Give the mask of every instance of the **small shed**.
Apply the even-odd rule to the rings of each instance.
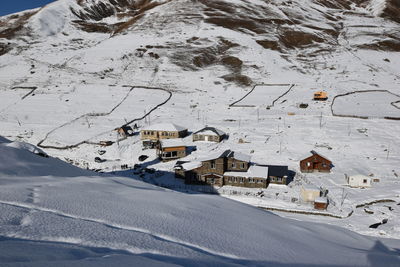
[[[328,94],[326,92],[322,91],[318,91],[314,93],[314,100],[324,101],[328,99]]]
[[[317,197],[316,199],[315,197],[314,204],[314,209],[321,210],[326,210],[328,206],[328,202],[329,204],[327,197]]]
[[[305,173],[314,172],[330,172],[330,171],[333,166],[332,162],[328,159],[320,154],[312,150],[311,153],[312,155],[300,161],[300,168],[301,172]]]
[[[364,188],[371,187],[371,182],[372,178],[371,177],[360,174],[352,175],[347,175],[346,173],[345,177],[347,182],[350,187],[355,187]]]
[[[320,197],[320,189],[312,185],[303,185],[300,192],[301,198],[303,201],[308,202],[314,202],[316,198]]]

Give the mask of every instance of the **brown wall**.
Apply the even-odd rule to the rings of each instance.
[[[318,155],[313,155],[301,161],[300,162],[300,168],[301,172],[312,172],[316,171],[323,172],[330,172],[332,162]],[[309,164],[311,166],[308,166],[308,162]]]
[[[277,184],[282,184],[286,185],[287,181],[287,177],[280,177],[270,176],[269,179],[270,179],[270,183]],[[277,181],[279,180],[276,178],[281,178],[281,181]]]

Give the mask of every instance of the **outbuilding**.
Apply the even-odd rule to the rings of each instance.
[[[314,209],[321,210],[326,210],[328,206],[328,202],[329,204],[327,197],[317,197],[316,199],[315,197],[314,204]]]
[[[314,202],[316,198],[320,197],[320,189],[312,185],[310,185],[306,184],[308,185],[303,185],[300,192],[301,198],[304,202]]]
[[[371,177],[359,174],[353,175],[347,175],[347,174],[345,175],[347,183],[350,187],[354,187],[365,188],[371,187]]]

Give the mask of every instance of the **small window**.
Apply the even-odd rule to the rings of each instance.
[[[367,184],[367,179],[363,179],[363,183],[366,184]]]
[[[231,167],[234,168],[236,168],[236,165],[235,161],[232,161]]]
[[[311,163],[309,162],[307,162],[307,167],[310,167],[311,165]]]
[[[240,166],[241,169],[245,169],[245,163],[241,163]]]
[[[211,169],[215,169],[216,167],[215,161],[213,159],[210,163],[210,167]]]

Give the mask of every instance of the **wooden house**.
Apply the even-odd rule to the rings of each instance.
[[[174,168],[176,177],[183,178],[187,184],[206,184],[218,186],[228,185],[246,187],[253,187],[266,188],[268,185],[268,167],[264,166],[252,165],[250,163],[251,157],[247,155],[229,150],[225,150],[225,151],[212,154],[195,162],[177,162]]]
[[[314,209],[321,210],[326,210],[328,206],[329,203],[327,197],[316,197],[314,201]]]
[[[193,142],[198,141],[204,141],[217,142],[221,142],[226,136],[225,132],[213,127],[206,127],[194,133],[193,134],[192,139],[193,137]]]
[[[345,177],[348,185],[351,187],[366,188],[371,187],[371,177],[359,174],[353,175],[347,175],[346,173]]]
[[[326,92],[322,91],[317,91],[319,92],[315,92],[314,95],[314,100],[323,101],[327,100],[328,98],[328,96]]]
[[[188,132],[187,128],[170,123],[161,123],[142,128],[140,132],[143,145],[144,148],[155,148],[159,140],[166,139],[182,138],[187,136]]]
[[[304,185],[301,187],[300,194],[302,201],[307,202],[314,202],[317,197],[320,197],[321,191],[320,193],[320,189],[312,185]]]
[[[164,161],[176,159],[184,157],[187,155],[187,149],[185,144],[180,140],[160,140],[157,146],[157,154],[160,159]]]
[[[133,129],[132,128],[132,127],[126,125],[116,129],[118,133],[119,136],[125,138],[129,136],[132,136],[134,133]]]
[[[312,172],[330,172],[331,168],[333,167],[332,162],[325,157],[321,155],[314,151],[310,151],[312,155],[300,161],[300,168],[301,172],[309,173]]]

